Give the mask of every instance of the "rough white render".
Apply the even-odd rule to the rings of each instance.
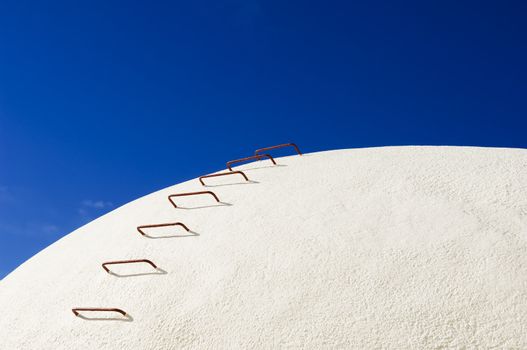
[[[193,209],[174,209],[167,200],[167,194],[205,189],[195,179],[142,197],[80,228],[33,257],[4,279],[0,287],[0,349],[199,349],[354,348],[358,349],[527,348],[527,150],[447,147],[392,147],[323,152],[277,159],[279,167],[263,161],[241,167],[254,183],[243,183],[241,176],[210,179],[211,189],[228,205],[217,205],[211,197],[176,199],[177,203]],[[139,224],[181,221],[200,236],[154,239],[141,236],[135,229]],[[70,308],[75,307],[118,307],[129,313],[131,320],[87,320],[74,316]],[[108,274],[100,267],[104,261],[149,258],[167,274],[142,264],[116,266],[111,269],[119,274],[156,273],[124,277]],[[121,315],[85,313],[86,317],[122,319]],[[165,233],[187,234],[179,227]]]

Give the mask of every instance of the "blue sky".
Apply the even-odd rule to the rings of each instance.
[[[161,188],[223,168],[225,161],[248,155],[257,147],[292,141],[308,152],[330,149],[390,145],[462,145],[526,147],[527,37],[527,3],[507,1],[300,1],[192,1],[184,2],[84,1],[43,1],[5,0],[0,3],[0,279],[44,247],[83,224],[131,200]]]

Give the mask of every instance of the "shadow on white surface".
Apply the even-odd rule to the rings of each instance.
[[[232,204],[230,203],[222,202],[218,202],[217,204],[201,206],[189,207],[185,207],[178,205],[176,209],[183,209],[188,210],[201,209],[208,208],[219,207],[232,206]]]
[[[175,234],[155,236],[150,235],[146,234],[143,236],[151,239],[161,239],[174,238],[178,238],[191,237],[200,236],[200,234],[190,230],[189,232],[185,231],[185,234]]]
[[[157,268],[155,271],[151,272],[140,273],[126,274],[121,274],[113,272],[110,271],[109,274],[113,275],[113,276],[121,278],[132,277],[142,276],[153,275],[166,275],[167,273],[168,272],[160,268]]]
[[[87,321],[114,321],[127,322],[131,322],[134,320],[132,316],[128,314],[118,317],[88,317],[81,314],[80,313],[77,317]]]
[[[247,181],[239,182],[226,184],[208,185],[203,186],[205,187],[219,187],[228,186],[241,185],[245,185],[258,184],[259,182],[251,180]]]
[[[262,166],[251,167],[240,169],[245,172],[246,171],[251,171],[255,170],[268,168],[281,167],[287,167],[287,165],[283,164],[275,164],[277,165],[270,164],[272,165]]]

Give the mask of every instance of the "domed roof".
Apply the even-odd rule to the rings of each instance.
[[[331,151],[277,158],[275,166],[267,159],[234,168],[243,171],[249,181],[239,174],[204,179],[206,187],[195,179],[158,191],[129,203],[65,236],[24,263],[0,283],[0,349],[126,349],[343,348],[527,348],[527,154],[526,150],[452,147],[388,147]],[[211,190],[220,202],[209,193],[168,198],[168,195]],[[77,311],[76,317],[71,308],[110,308],[114,311]],[[175,226],[142,228],[142,235],[136,227],[166,223],[183,223]],[[134,263],[100,265],[123,260],[142,260]]]

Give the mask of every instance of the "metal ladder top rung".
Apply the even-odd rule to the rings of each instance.
[[[303,155],[302,154],[298,147],[295,143],[287,143],[283,144],[272,146],[267,147],[259,149],[255,151],[255,155],[257,155],[263,152],[275,149],[287,147],[294,147],[296,151],[299,155]]]

